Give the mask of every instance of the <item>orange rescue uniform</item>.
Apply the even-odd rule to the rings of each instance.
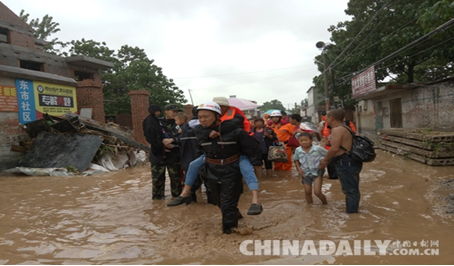
[[[273,124],[273,129],[277,136],[277,137],[281,143],[282,142],[286,143],[291,136],[293,135],[294,127],[294,126],[289,123],[284,125],[278,124],[279,125]],[[284,171],[291,171],[292,169],[292,157],[293,153],[292,148],[285,145],[286,149],[287,156],[289,160],[287,163],[279,162],[274,162],[274,170],[279,171],[279,170]]]

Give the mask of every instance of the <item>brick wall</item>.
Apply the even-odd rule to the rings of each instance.
[[[148,146],[148,143],[144,137],[142,124],[144,119],[149,115],[148,109],[149,105],[149,97],[150,93],[145,90],[135,90],[129,92],[131,100],[132,125],[133,132],[133,136],[135,140]]]
[[[188,105],[184,105],[183,108],[183,109],[189,120],[192,119],[193,115],[192,116],[192,111],[193,105],[187,104]]]
[[[39,50],[35,45],[35,39],[34,37],[27,34],[19,33],[20,32],[9,31],[10,35],[10,43],[11,45],[18,46],[26,48],[33,50],[39,51]]]
[[[102,86],[100,82],[96,82],[90,79],[77,82],[79,84],[76,89],[78,109],[79,113],[81,108],[92,108],[93,112],[92,113],[92,117],[93,119],[102,123],[105,123],[105,115],[103,101],[103,97]]]
[[[27,136],[23,130],[19,126],[18,112],[0,112],[0,171],[11,168],[16,167],[17,163],[24,157],[24,153],[15,152],[11,151],[11,145],[19,145],[19,140],[27,138]]]

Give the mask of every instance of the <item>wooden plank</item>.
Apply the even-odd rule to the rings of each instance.
[[[405,130],[401,129],[380,129],[379,131],[382,135],[385,134],[388,136],[394,136],[401,137],[405,138],[407,133]]]
[[[422,163],[426,163],[426,158],[423,156],[415,154],[410,154],[412,153],[406,154],[404,156],[404,153],[396,148],[393,147],[380,144],[379,147],[384,150],[389,151],[393,153],[397,154],[403,157],[404,159],[408,158]]]
[[[415,147],[402,144],[391,141],[381,141],[381,145],[382,144],[386,146],[390,146],[403,151],[404,152],[409,153],[413,153],[424,156],[428,158],[454,158],[454,151],[431,151],[418,148]]]
[[[438,142],[454,142],[454,132],[448,132],[432,131],[425,129],[411,129],[393,128],[391,129],[382,129],[378,131],[383,135],[386,135],[386,137],[390,136],[394,136],[421,141]]]
[[[150,147],[124,136],[117,133],[113,132],[110,130],[100,126],[90,123],[85,123],[85,127],[89,129],[100,131],[108,135],[116,137],[125,143],[137,148],[141,149],[147,152],[151,151]]]
[[[451,159],[429,159],[427,162],[428,165],[435,166],[450,166],[454,165],[454,158],[449,158]]]
[[[16,145],[11,145],[10,151],[25,153],[29,150],[27,147]]]
[[[386,141],[391,141],[404,144],[415,147],[427,150],[433,150],[433,149],[429,143],[420,141],[403,138],[399,137],[391,136],[386,136]]]
[[[384,150],[387,151],[400,155],[403,157],[415,160],[416,161],[423,163],[425,163],[432,166],[450,166],[454,165],[454,158],[438,159],[432,159],[426,158],[423,156],[416,154],[412,154],[410,153],[404,156],[401,151],[400,151],[396,148],[393,147],[380,144],[379,147]]]

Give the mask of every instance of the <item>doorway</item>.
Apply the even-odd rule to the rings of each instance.
[[[391,128],[402,128],[402,109],[401,98],[396,99],[390,100],[390,124]]]

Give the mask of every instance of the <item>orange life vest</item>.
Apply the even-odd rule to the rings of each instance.
[[[247,132],[249,133],[251,128],[251,123],[241,110],[236,107],[230,106],[226,113],[220,118],[221,122],[224,121],[229,120],[234,118],[236,114],[242,115],[244,119],[243,122],[243,129]]]

